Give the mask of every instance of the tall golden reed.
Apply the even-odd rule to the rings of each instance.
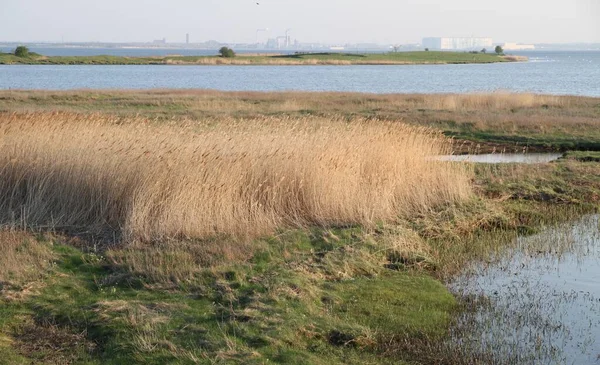
[[[437,132],[390,122],[289,118],[263,118],[252,120],[193,121],[159,124],[139,118],[122,119],[105,115],[87,115],[71,113],[2,113],[0,119],[0,223],[16,225],[96,232],[120,232],[125,240],[155,241],[176,238],[203,238],[219,234],[254,236],[270,232],[279,227],[313,225],[373,224],[379,221],[389,221],[429,209],[437,205],[460,200],[470,196],[469,172],[463,166],[435,161],[430,156],[448,153],[450,143]]]

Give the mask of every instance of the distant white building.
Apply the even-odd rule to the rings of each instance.
[[[505,50],[535,50],[535,46],[530,44],[524,44],[510,43],[506,43],[501,47]]]
[[[423,47],[434,50],[480,50],[483,48],[490,48],[493,46],[493,42],[492,38],[472,37],[431,37],[423,39]]]

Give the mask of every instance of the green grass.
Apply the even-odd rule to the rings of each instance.
[[[218,64],[222,62],[237,64],[248,64],[252,65],[269,64],[311,64],[315,63],[340,64],[454,64],[508,62],[507,59],[491,54],[474,54],[463,52],[400,52],[396,53],[365,54],[343,53],[323,53],[265,56],[248,56],[240,55],[234,58],[223,59],[218,56],[175,56],[153,57],[128,57],[101,55],[95,56],[53,56],[49,57],[33,54],[28,57],[17,57],[11,54],[0,54],[0,64],[50,64],[73,65],[139,65],[168,64],[172,63],[179,64]]]
[[[273,59],[296,60],[326,60],[347,61],[363,63],[382,61],[416,63],[479,63],[506,62],[506,60],[495,55],[489,54],[475,54],[460,52],[444,52],[434,51],[428,52],[419,51],[415,52],[406,52],[370,54],[338,53],[319,53],[273,56],[269,58]]]
[[[595,151],[570,151],[565,154],[564,158],[578,161],[583,162],[600,162],[600,148],[596,149],[593,150]]]
[[[0,64],[15,64],[38,65],[50,64],[61,65],[137,65],[160,64],[164,64],[163,60],[152,58],[135,58],[103,55],[93,56],[56,56],[48,57],[32,54],[28,57],[17,57],[12,54],[0,54]]]
[[[544,133],[537,134],[537,133],[526,134],[522,133],[514,135],[508,135],[501,132],[493,131],[471,131],[469,127],[463,127],[456,131],[445,131],[444,134],[450,137],[476,142],[491,143],[495,143],[501,145],[513,146],[518,145],[534,150],[555,151],[563,151],[581,150],[600,151],[600,133],[594,131],[584,136],[580,136],[563,133],[552,134]]]
[[[247,262],[199,270],[195,275],[177,283],[168,280],[158,281],[115,264],[107,257],[92,253],[86,253],[54,240],[55,264],[44,280],[39,291],[21,300],[5,301],[0,308],[0,354],[13,363],[50,362],[67,359],[81,364],[118,364],[209,363],[212,358],[227,363],[283,363],[309,364],[386,363],[393,360],[380,356],[380,348],[387,338],[421,336],[434,337],[442,335],[449,324],[455,300],[439,282],[424,274],[388,270],[378,261],[385,262],[385,252],[377,253],[373,242],[357,237],[358,229],[344,229],[335,231],[336,241],[325,240],[318,230],[312,232],[294,231],[258,244],[265,247]],[[337,277],[349,264],[357,271],[346,278]],[[32,337],[32,333],[51,334],[55,341]],[[363,253],[358,255],[347,252],[350,247]]]

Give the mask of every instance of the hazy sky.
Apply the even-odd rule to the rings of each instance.
[[[110,42],[149,41],[166,38],[168,42],[185,42],[185,33],[190,33],[192,43],[212,39],[224,42],[255,42],[257,28],[270,28],[269,34],[262,33],[261,38],[283,35],[288,27],[293,39],[305,42],[344,43],[348,42],[415,43],[427,36],[490,36],[496,41],[532,43],[600,42],[600,0],[331,0],[12,0],[0,0],[0,41],[62,41],[97,41]]]

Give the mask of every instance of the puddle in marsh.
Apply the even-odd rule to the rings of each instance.
[[[440,156],[436,159],[443,161],[471,162],[476,163],[527,163],[531,164],[534,163],[547,163],[559,159],[563,155],[559,153],[496,153],[494,154],[468,155],[454,155]]]
[[[555,227],[533,236],[516,238],[515,247],[501,254],[491,263],[476,263],[450,285],[451,290],[465,298],[472,308],[461,315],[452,333],[453,347],[459,347],[464,354],[486,354],[487,363],[510,364],[600,364],[600,244],[599,215],[586,217],[576,222]]]

